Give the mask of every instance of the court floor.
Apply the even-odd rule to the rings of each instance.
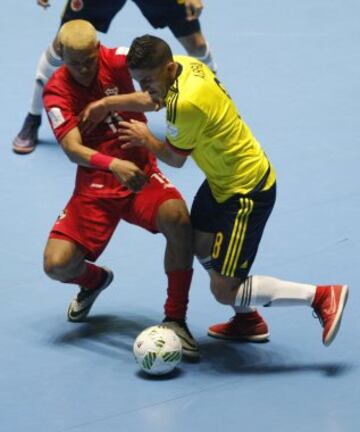
[[[42,273],[42,252],[50,227],[72,192],[75,169],[58,147],[44,116],[40,144],[33,154],[21,157],[11,152],[11,142],[27,113],[37,59],[56,32],[63,1],[53,1],[50,9],[44,12],[34,1],[2,0],[0,20],[1,79],[0,166],[1,213],[0,236],[1,271],[0,356],[0,430],[6,432],[138,432],[229,431],[234,430],[302,432],[355,432],[360,430],[360,327],[359,323],[360,213],[359,162],[360,66],[359,1],[324,0],[293,2],[282,0],[204,0],[206,7],[200,20],[219,67],[218,75],[276,168],[278,177],[278,200],[264,236],[253,273],[312,283],[347,283],[351,290],[340,333],[331,347],[325,348],[321,342],[321,327],[308,308],[268,308],[260,310],[270,325],[271,342],[263,344],[228,343],[206,337],[207,326],[231,317],[231,309],[215,302],[209,291],[207,274],[196,263],[188,317],[189,327],[200,343],[203,358],[198,364],[182,362],[175,375],[156,380],[140,374],[132,356],[133,340],[142,329],[161,320],[166,281],[162,268],[164,240],[122,222],[100,262],[115,270],[115,282],[98,300],[86,322],[74,325],[66,321],[66,308],[76,289],[50,280]],[[114,20],[108,34],[99,37],[108,46],[129,45],[134,36],[149,32],[164,37],[178,54],[184,51],[167,30],[154,31],[131,1]],[[160,166],[184,194],[189,204],[203,177],[190,160],[181,170]],[[164,112],[150,115],[150,124],[159,135],[163,134]]]

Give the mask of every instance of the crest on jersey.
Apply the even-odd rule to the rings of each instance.
[[[119,94],[119,90],[118,87],[114,86],[115,87],[105,89],[104,93],[108,96],[115,95]]]
[[[83,9],[84,5],[83,0],[71,0],[70,6],[71,8],[74,12],[78,12]]]
[[[166,134],[172,137],[172,138],[176,138],[178,135],[178,128],[174,125],[168,122],[167,123]]]

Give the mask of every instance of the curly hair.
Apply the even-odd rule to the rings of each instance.
[[[127,55],[127,64],[130,69],[153,69],[164,65],[170,61],[173,61],[173,54],[168,44],[163,40],[154,36],[146,34],[133,40]]]

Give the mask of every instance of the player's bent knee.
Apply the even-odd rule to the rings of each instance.
[[[184,237],[188,238],[192,236],[192,228],[189,214],[185,206],[181,205],[173,205],[167,209],[163,208],[159,215],[158,222],[159,227],[160,231],[165,234],[176,234],[180,237]]]
[[[61,280],[66,279],[67,274],[71,265],[71,261],[65,254],[60,251],[52,252],[45,252],[44,257],[44,264],[43,262],[44,271],[48,277],[57,280]]]
[[[173,218],[170,223],[171,223],[172,227],[180,233],[180,235],[192,235],[192,227],[189,216],[186,212],[179,211]]]

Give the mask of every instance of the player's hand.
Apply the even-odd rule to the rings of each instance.
[[[51,6],[49,2],[49,0],[37,0],[37,4],[45,9],[46,9]]]
[[[203,0],[185,0],[186,19],[189,21],[195,20],[195,19],[199,18],[200,15],[204,7],[202,1]]]
[[[114,158],[110,165],[109,169],[115,176],[119,181],[122,184],[134,192],[139,192],[145,185],[149,180],[145,173],[132,162],[130,161]]]
[[[131,119],[130,122],[122,121],[119,125],[119,139],[124,149],[135,147],[147,147],[151,134],[146,124],[146,123]]]
[[[79,117],[80,121],[79,126],[81,133],[89,133],[93,131],[96,127],[100,123],[108,116],[109,110],[105,103],[104,99],[100,99],[100,100],[93,102],[86,106],[84,110],[80,113]]]

